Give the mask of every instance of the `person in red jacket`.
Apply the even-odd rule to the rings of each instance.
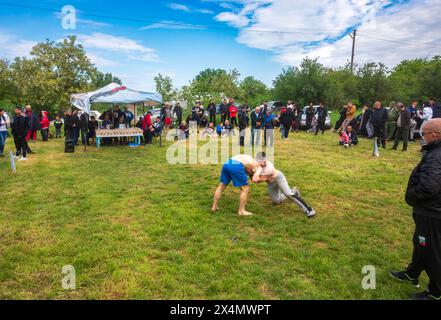
[[[50,122],[48,116],[47,118],[47,113],[46,111],[42,111],[41,114],[40,122],[41,128],[42,141],[48,141],[49,129]]]
[[[236,106],[235,107],[234,101],[231,97],[229,100],[229,109],[228,107],[230,123],[234,126],[232,127],[236,126],[237,128],[238,124],[237,118],[238,110]]]
[[[152,144],[153,132],[153,125],[151,119],[151,112],[149,111],[145,117],[143,119],[142,125],[143,133],[146,145],[147,144]]]

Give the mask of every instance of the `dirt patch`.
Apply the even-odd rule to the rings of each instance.
[[[275,293],[271,291],[268,285],[268,284],[265,283],[259,286],[259,291],[266,299],[273,300],[277,300],[278,298],[278,297]]]

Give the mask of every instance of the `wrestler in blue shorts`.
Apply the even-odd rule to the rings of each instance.
[[[253,157],[246,155],[239,155],[232,158],[223,165],[220,178],[220,183],[216,190],[214,197],[212,211],[219,211],[218,202],[223,192],[232,181],[234,187],[238,187],[241,189],[240,198],[240,203],[238,213],[241,216],[248,216],[253,214],[245,210],[249,190],[248,179],[248,175],[253,174],[259,165]]]

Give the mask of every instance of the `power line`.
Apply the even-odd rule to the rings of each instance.
[[[118,11],[109,10],[100,8],[99,11],[102,12],[106,12],[116,14],[122,14],[126,15],[135,16],[149,20],[154,23],[159,23],[158,20],[166,20],[169,18],[152,17],[130,12]],[[314,31],[314,33],[319,32],[324,30],[321,29],[305,28],[285,29],[285,31],[281,30],[276,30],[268,28],[264,28],[256,30],[256,32],[273,32],[277,33],[284,32],[296,32],[297,30],[310,31]],[[238,28],[231,27],[231,28],[224,27],[208,26],[204,26],[207,28],[213,28],[225,30],[232,30],[236,31]],[[96,11],[97,9],[92,8],[88,7],[83,7],[75,5],[74,7],[77,9],[82,10]],[[173,25],[182,25],[195,26],[190,23],[185,23],[178,22],[169,24]],[[36,3],[37,5],[41,3],[38,1],[26,0],[26,2]],[[52,7],[53,10],[60,11],[59,7]],[[167,22],[163,24],[168,24]],[[155,19],[154,21],[151,19]]]
[[[407,40],[401,39],[389,39],[369,34],[369,33],[362,32],[357,35],[360,35],[364,37],[373,39],[378,40],[396,43],[409,45],[417,47],[430,47],[434,48],[441,49],[441,46],[438,46],[433,44],[423,43],[419,43]]]
[[[243,32],[267,33],[282,34],[316,34],[319,32],[323,32],[323,30],[313,29],[298,29],[299,30],[305,30],[305,31],[287,30],[261,29],[253,29],[220,27],[207,25],[194,25],[189,23],[171,22],[161,21],[144,18],[134,18],[113,16],[97,14],[88,13],[82,12],[81,15],[89,17],[107,19],[131,22],[150,23],[161,25],[170,26],[189,27],[193,27],[196,29],[208,29],[228,31],[235,31],[239,30]],[[59,8],[38,7],[30,5],[9,3],[0,3],[0,5],[7,6],[23,8],[32,9],[54,13],[58,13],[60,12]],[[79,6],[78,9],[82,9]],[[307,30],[311,32],[305,32]]]

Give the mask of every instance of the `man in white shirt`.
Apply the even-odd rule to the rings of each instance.
[[[253,177],[252,181],[255,183],[267,182],[269,195],[274,204],[280,204],[287,199],[292,200],[295,204],[301,208],[308,218],[313,218],[316,214],[315,210],[308,205],[300,196],[300,194],[296,188],[291,189],[283,173],[275,168],[271,162],[266,160],[266,156],[264,152],[258,154],[256,159],[259,166]]]
[[[420,116],[419,116],[423,121],[420,127],[421,128],[423,128],[424,124],[428,121],[432,119],[433,115],[433,109],[429,106],[425,106],[422,111],[422,114],[420,110]]]

